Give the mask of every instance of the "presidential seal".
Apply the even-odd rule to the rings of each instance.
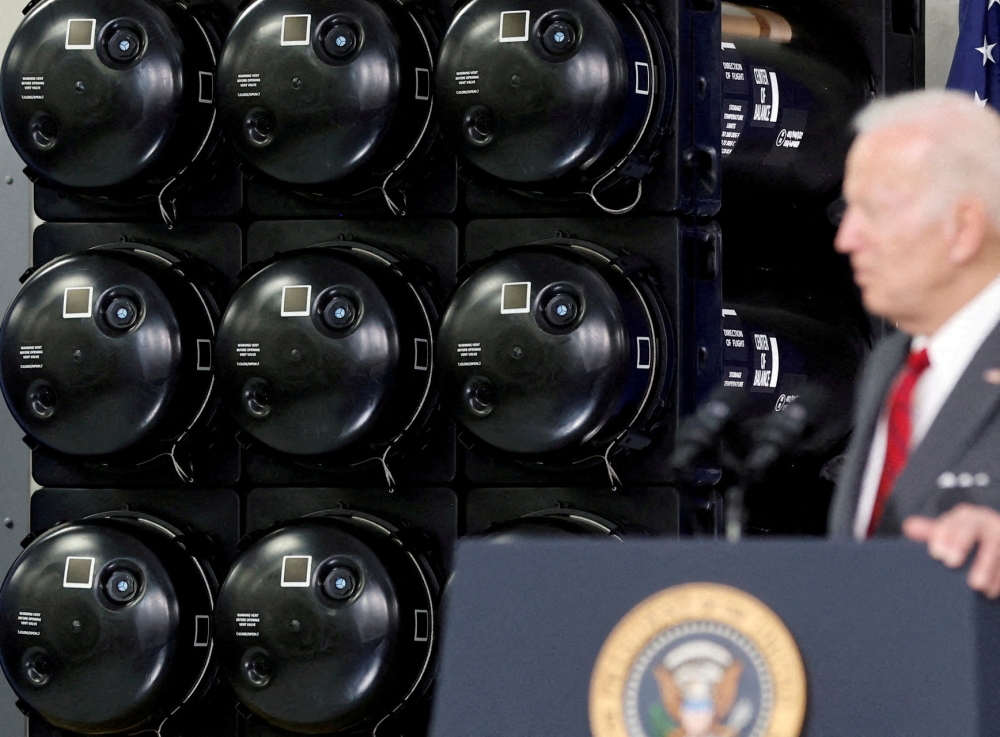
[[[590,726],[594,737],[799,737],[806,706],[806,678],[802,660],[792,635],[775,613],[755,597],[729,586],[706,583],[676,586],[653,595],[633,608],[616,626],[601,649],[593,671],[590,690]]]

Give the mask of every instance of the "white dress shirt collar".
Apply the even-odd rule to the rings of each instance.
[[[913,400],[911,449],[916,447],[923,438],[939,411],[981,346],[1000,321],[1000,275],[991,281],[984,289],[950,318],[932,336],[915,336],[911,343],[911,350],[927,349],[930,366],[916,386]]]
[[[911,402],[911,452],[921,443],[949,396],[988,336],[1000,323],[1000,276],[997,276],[977,295],[951,317],[931,336],[915,336],[911,342],[911,350],[916,351],[926,348],[930,364],[916,384]],[[854,533],[857,540],[865,540],[876,497],[885,457],[887,442],[887,417],[883,407],[873,438],[863,479],[854,524]]]
[[[953,315],[931,336],[918,335],[914,337],[911,343],[911,350],[916,351],[926,348],[932,368],[961,364],[964,369],[990,332],[1000,323],[1000,274],[970,301]]]

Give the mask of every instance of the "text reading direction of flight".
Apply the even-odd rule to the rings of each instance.
[[[806,708],[806,678],[803,663],[794,639],[780,618],[757,598],[732,587],[709,583],[692,583],[666,589],[642,601],[617,624],[602,647],[592,675],[590,691],[590,725],[594,737],[799,737]]]

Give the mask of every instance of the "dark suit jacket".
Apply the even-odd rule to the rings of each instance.
[[[899,535],[902,519],[916,514],[934,517],[963,501],[987,505],[1000,510],[1000,330],[999,326],[987,338],[945,402],[921,443],[913,450],[886,506],[877,535]],[[869,357],[862,372],[856,398],[855,425],[830,510],[829,535],[839,538],[851,538],[865,468],[878,419],[894,379],[902,367],[909,351],[911,336],[896,332],[880,342]]]

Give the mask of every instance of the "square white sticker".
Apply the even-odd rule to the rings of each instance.
[[[311,15],[305,14],[301,15],[286,15],[282,17],[281,46],[306,46],[310,44]]]
[[[63,312],[63,318],[89,318],[92,314],[93,287],[72,287],[64,289]]]
[[[292,285],[283,287],[282,293],[281,312],[281,317],[305,316],[309,316],[311,311],[311,285]]]
[[[66,558],[63,583],[63,588],[73,588],[88,589],[92,587],[95,563],[95,558],[89,557],[70,556]]]
[[[311,580],[311,572],[312,556],[284,556],[282,562],[281,587],[309,587]]]
[[[531,296],[531,282],[517,282],[515,283],[506,283],[502,284],[501,300],[501,314],[509,314],[528,313],[530,310]]]
[[[96,23],[96,19],[69,19],[67,22],[65,45],[65,49],[70,50],[89,50],[94,49],[95,43]]]
[[[520,42],[527,41],[529,37],[530,10],[520,10],[518,11],[507,11],[501,12],[500,29],[499,42]]]

